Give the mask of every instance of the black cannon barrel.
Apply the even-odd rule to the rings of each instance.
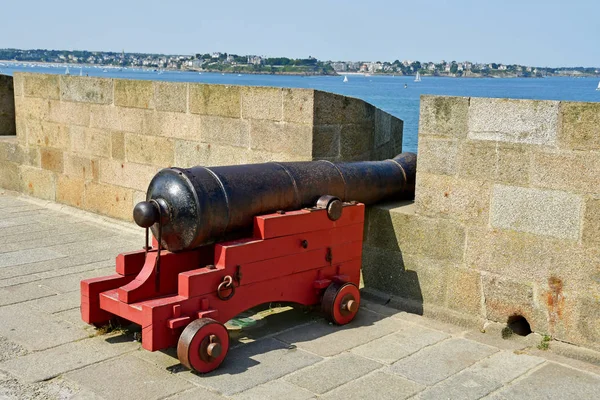
[[[137,224],[143,227],[152,227],[154,237],[158,236],[158,220],[162,226],[162,247],[174,252],[191,249],[221,240],[232,233],[252,226],[254,216],[282,210],[291,210],[314,206],[317,200],[324,195],[335,196],[344,201],[356,201],[368,204],[391,198],[414,198],[416,159],[415,153],[403,153],[390,160],[338,163],[326,161],[268,163],[217,167],[170,168],[159,171],[151,181],[147,193],[147,201],[139,203],[134,209],[134,218]]]

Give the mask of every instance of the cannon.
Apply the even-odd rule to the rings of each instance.
[[[242,312],[259,305],[272,302],[289,302],[307,306],[320,305],[325,317],[335,324],[343,325],[353,321],[361,303],[359,289],[365,205],[388,199],[413,198],[417,155],[403,152],[392,160],[339,163],[324,161],[255,164],[215,167],[169,168],[159,171],[149,184],[146,200],[137,204],[133,211],[134,222],[146,230],[146,243],[141,250],[119,254],[116,258],[116,275],[82,280],[81,285],[81,312],[83,321],[99,326],[119,317],[142,326],[142,347],[151,351],[177,346],[178,359],[189,369],[202,373],[210,372],[221,364],[229,348],[229,336],[224,323]]]

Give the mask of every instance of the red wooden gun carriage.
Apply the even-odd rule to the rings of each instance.
[[[325,161],[294,163],[274,163],[210,168],[196,167],[189,169],[170,168],[160,171],[151,182],[147,194],[147,200],[134,207],[134,221],[146,230],[146,245],[143,250],[117,255],[115,275],[84,280],[81,284],[81,309],[83,321],[100,326],[115,317],[120,317],[142,326],[142,347],[151,351],[177,346],[178,358],[183,365],[198,372],[209,372],[218,367],[228,352],[229,338],[224,323],[243,311],[267,302],[290,302],[306,305],[320,304],[326,317],[336,324],[343,325],[352,321],[359,309],[360,297],[359,286],[365,205],[384,199],[413,196],[416,155],[404,152],[392,160],[335,164]],[[155,236],[149,246],[149,228]]]

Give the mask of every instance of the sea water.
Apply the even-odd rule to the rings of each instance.
[[[348,75],[348,82],[343,82],[343,76],[300,76],[233,74],[186,72],[123,68],[112,68],[98,67],[82,67],[82,75],[119,78],[208,83],[317,89],[362,99],[404,121],[403,150],[416,152],[420,96],[425,94],[438,95],[503,98],[600,102],[600,91],[595,90],[598,84],[598,78],[572,78],[562,77],[540,78],[467,78],[423,77],[421,82],[414,82],[414,77]],[[45,66],[22,64],[0,64],[1,73],[10,75],[16,71],[64,74],[66,66]],[[79,75],[80,67],[70,66],[69,70],[72,75]]]

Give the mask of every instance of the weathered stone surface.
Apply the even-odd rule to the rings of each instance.
[[[418,157],[419,172],[425,172],[448,175],[454,175],[456,172],[456,161],[458,150],[458,144],[456,140],[452,139],[435,139],[424,137],[419,138]]]
[[[188,114],[173,112],[158,112],[149,113],[144,120],[143,129],[142,133],[148,135],[160,136],[190,140],[201,141],[201,137],[203,117],[195,114]]]
[[[444,218],[460,221],[467,224],[487,224],[489,209],[490,185],[486,182],[462,179],[444,175],[438,175],[418,172],[417,176],[416,199],[416,213],[423,215]]]
[[[174,159],[175,157],[174,165],[180,167],[190,167],[200,165],[207,165],[211,145],[194,141],[181,140],[177,139],[174,144]]]
[[[543,359],[522,354],[521,355],[506,351],[497,353],[488,358],[483,360],[464,370],[452,377],[426,390],[418,396],[422,399],[459,398],[467,400],[470,399],[476,400],[484,396],[517,378],[544,361]]]
[[[537,400],[553,398],[562,399],[593,399],[597,398],[600,387],[600,378],[594,375],[583,373],[577,370],[552,363],[548,363],[538,370],[491,396],[490,399],[524,399]]]
[[[381,400],[400,400],[405,399],[422,390],[424,386],[396,375],[381,371],[377,371],[358,379],[352,381],[321,396],[324,399],[334,399],[359,400],[371,398]]]
[[[11,190],[18,191],[21,189],[21,178],[19,164],[4,160],[0,159],[0,188],[3,188]]]
[[[241,114],[241,86],[214,85],[198,84],[189,84],[189,109],[191,113],[234,118],[239,118]],[[251,116],[245,116],[246,119]]]
[[[468,232],[467,238],[466,261],[469,267],[498,274],[517,281],[530,282],[546,282],[549,277],[557,274],[570,276],[573,280],[590,270],[582,264],[581,250],[578,244],[560,239],[510,231],[481,229],[471,228]]]
[[[322,358],[298,349],[292,349],[277,340],[269,338],[236,347],[225,359],[219,370],[200,376],[186,373],[185,378],[197,384],[220,392],[228,396],[241,392],[278,378],[318,362]],[[235,376],[240,379],[231,379],[231,376]]]
[[[331,356],[349,350],[354,347],[399,330],[402,326],[401,321],[386,319],[375,313],[365,310],[361,310],[357,315],[353,322],[343,327],[333,326],[323,320],[292,330],[283,333],[277,336],[278,339],[286,343],[292,344],[311,353],[323,356]]]
[[[375,116],[375,107],[365,102],[355,98],[314,90],[314,108],[315,112],[314,121],[314,125],[343,124],[362,124],[370,122],[374,122]]]
[[[223,145],[248,148],[250,144],[251,126],[255,121],[247,121],[236,118],[227,118],[211,116],[203,116],[201,124],[200,137],[203,142],[212,145]]]
[[[84,103],[52,100],[48,102],[48,114],[47,119],[48,121],[66,125],[88,126],[90,122],[90,112],[91,108],[89,103]]]
[[[313,128],[312,139],[312,155],[313,159],[319,159],[324,158],[337,160],[340,155],[340,131],[341,129],[339,125],[320,125]]]
[[[27,144],[32,145],[51,147],[63,149],[69,149],[69,131],[66,126],[50,122],[32,120],[28,120],[26,124],[27,136]]]
[[[43,350],[87,337],[87,333],[65,322],[56,320],[45,314],[34,310],[30,310],[26,313],[22,312],[23,305],[17,304],[0,307],[0,315],[4,322],[0,326],[0,335],[20,344],[30,350]],[[10,288],[4,288],[1,290],[6,290]],[[19,318],[14,317],[19,314]],[[29,290],[31,293],[31,286]]]
[[[59,175],[56,182],[56,201],[61,203],[80,208],[82,207],[85,190],[85,181],[79,178],[71,177],[64,175]]]
[[[239,400],[279,400],[283,398],[290,400],[307,400],[315,397],[310,391],[306,390],[280,379],[279,380],[275,380],[253,388],[233,396],[234,399]]]
[[[85,190],[84,207],[88,210],[120,219],[131,220],[132,216],[131,211],[133,206],[132,201],[132,189],[111,185],[100,184],[92,182],[88,182],[85,186]]]
[[[586,193],[598,193],[597,180],[600,173],[600,153],[596,152],[562,152],[558,153],[544,152],[535,152],[533,158],[531,172],[531,185],[538,187]]]
[[[146,133],[144,122],[148,115],[149,111],[140,109],[121,107],[117,107],[106,105],[90,105],[90,127],[95,128],[121,131],[137,133]]]
[[[155,95],[154,102],[156,110],[162,111],[187,112],[188,83],[168,82],[158,82],[154,82]]]
[[[581,227],[580,219],[583,202],[580,196],[567,192],[499,185],[495,185],[493,189],[490,210],[490,224],[495,227],[571,240],[578,240]]]
[[[352,160],[356,160],[357,155],[366,160],[370,158],[370,154],[374,146],[374,130],[372,124],[345,124],[341,126],[340,133],[340,158],[347,161]],[[366,155],[366,158],[361,156]]]
[[[70,371],[94,364],[138,348],[139,344],[129,341],[108,343],[102,338],[95,338],[69,343],[27,355],[18,359],[10,360],[0,364],[0,368],[10,372],[21,379],[28,382],[35,382],[50,379]]]
[[[60,77],[60,86],[61,100],[65,101],[90,103],[109,104],[113,102],[113,79],[72,76],[60,76]]]
[[[448,340],[426,348],[419,352],[403,359],[393,364],[389,369],[393,372],[402,375],[407,378],[422,384],[431,385],[436,383],[444,379],[486,357],[497,351],[495,348],[464,339],[450,339]]]
[[[152,81],[136,80],[114,79],[114,104],[118,106],[139,108],[150,109],[154,109],[154,86]]]
[[[15,97],[15,111],[17,127],[18,130],[19,121],[24,122],[27,120],[45,120],[48,118],[52,101],[44,98],[24,97]]]
[[[78,153],[66,152],[64,154],[64,174],[68,176],[85,180],[98,180],[98,161],[88,156],[80,156]]]
[[[207,145],[208,151],[208,157],[205,165],[212,166],[234,165],[241,164],[245,164],[249,163],[252,151],[246,148],[215,145]]]
[[[561,102],[560,107],[560,131],[559,136],[561,145],[569,149],[585,150],[586,151],[600,149],[600,105],[596,103]]]
[[[27,97],[37,97],[47,99],[53,99],[58,100],[60,95],[59,88],[59,75],[43,74],[21,74],[23,81],[23,85],[24,95]]]
[[[468,110],[470,98],[466,97],[455,97],[421,96],[420,114],[419,121],[419,135],[425,135],[464,138],[467,134],[468,128],[467,124],[468,118]]]
[[[69,130],[71,145],[70,150],[81,155],[88,155],[104,157],[109,157],[111,153],[111,133],[101,129],[87,128],[75,126],[71,126]]]
[[[24,76],[25,74],[20,72],[16,72],[14,73],[13,74],[13,84],[14,96],[20,97],[24,96],[24,87],[23,89]]]
[[[63,151],[59,149],[56,149],[44,147],[40,149],[40,154],[41,168],[59,173],[63,173]]]
[[[125,159],[125,132],[113,131],[111,134],[111,154],[112,158],[117,160],[124,161]]]
[[[116,160],[100,159],[98,163],[99,164],[98,181],[108,184],[116,185],[143,191],[147,189],[151,180],[158,171],[167,166],[153,166],[126,162],[124,163]]]
[[[312,152],[312,128],[308,125],[304,125],[282,122],[252,120],[250,123],[250,139],[249,148],[254,149],[263,150],[275,153],[286,153],[299,155],[310,159]]]
[[[283,89],[283,121],[288,122],[313,125],[314,120],[314,90],[306,89]]]
[[[348,353],[344,353],[308,368],[302,370],[285,378],[289,382],[318,394],[322,394],[329,391],[338,386],[351,381],[371,371],[381,368],[382,365],[374,361]],[[327,376],[327,380],[322,378]]]
[[[527,147],[523,146],[497,142],[493,143],[477,140],[479,141],[466,141],[461,144],[458,154],[456,171],[458,176],[470,179],[527,186],[530,180],[531,150]]]
[[[414,205],[406,205],[402,203],[391,203],[384,205],[376,205],[369,210],[367,243],[373,246],[394,251],[408,251],[412,254],[437,259],[462,262],[465,244],[465,231],[463,226],[453,221],[436,219],[415,215]]]
[[[447,288],[446,299],[448,308],[473,315],[482,315],[481,307],[482,301],[481,278],[479,271],[475,271],[471,269],[461,268],[450,268],[447,274]]]
[[[456,267],[453,263],[429,258],[412,254],[413,253],[386,250],[375,247],[366,246],[363,251],[363,275],[364,283],[367,288],[373,288],[409,301],[406,305],[413,312],[422,313],[424,304],[444,305],[445,303],[449,270]]]
[[[560,102],[554,101],[520,100],[480,98],[471,98],[469,107],[468,138],[471,139],[553,146],[556,144],[558,133],[558,111]]]
[[[542,327],[536,326],[534,319],[536,315],[535,311],[534,296],[533,289],[531,283],[521,282],[503,278],[496,276],[484,274],[482,278],[483,288],[483,293],[485,301],[486,318],[503,323],[508,322],[509,317],[517,315],[525,317],[532,327],[532,329],[539,331]]]
[[[51,260],[64,257],[64,255],[50,249],[41,249],[35,252],[27,251],[16,251],[3,254],[2,258],[0,261],[0,267],[4,268],[43,261]],[[27,290],[32,288],[26,288],[22,291],[27,292]]]
[[[67,378],[95,392],[100,393],[108,398],[131,399],[136,400],[141,398],[148,399],[160,399],[194,387],[191,383],[167,371],[161,370],[146,362],[130,355],[126,355],[121,358],[110,360],[104,363],[99,363],[65,374]],[[141,375],[145,378],[140,379]]]
[[[257,119],[277,121],[282,121],[283,117],[283,89],[279,88],[263,87],[252,87],[244,86],[241,90],[242,111],[241,116],[245,119]]]
[[[374,146],[380,146],[387,143],[391,140],[391,131],[392,119],[395,119],[391,115],[381,110],[377,109],[375,113],[374,134]]]
[[[352,349],[351,352],[367,358],[372,359],[384,364],[391,364],[420,350],[423,348],[434,344],[449,337],[447,334],[411,324],[404,324],[398,332],[370,341],[367,343]]]
[[[596,340],[600,335],[600,305],[598,299],[593,295],[589,297],[584,295],[577,303],[577,312],[578,318],[575,318],[577,326],[577,330],[571,329],[567,330],[567,335],[573,337],[574,341],[587,343],[586,345],[597,350],[600,348],[600,343]],[[592,277],[595,282],[595,287],[592,293],[598,293],[600,288],[600,272],[597,267]],[[567,340],[572,339],[567,337]]]
[[[156,165],[166,168],[172,166],[174,161],[174,147],[173,140],[169,138],[141,135],[130,133],[125,133],[125,153],[127,161],[143,164]]]
[[[21,165],[19,168],[22,181],[22,188],[23,192],[36,197],[48,200],[55,200],[55,175],[50,171]]]

